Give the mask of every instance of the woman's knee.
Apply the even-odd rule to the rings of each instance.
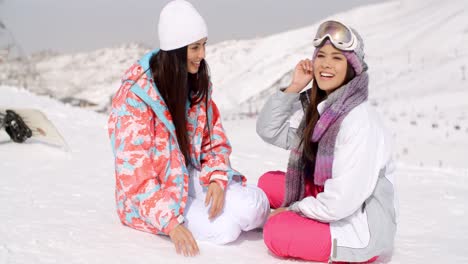
[[[261,176],[259,177],[257,186],[263,190],[268,189],[268,175],[272,172],[267,172],[265,173]]]
[[[242,230],[246,231],[254,229],[263,226],[270,212],[270,206],[269,201],[265,193],[259,188],[255,186],[246,186],[244,190],[241,194],[244,198],[240,198],[243,202],[239,201],[239,205],[241,206],[238,211],[238,217],[240,226]]]
[[[329,256],[331,248],[331,238],[328,224],[318,222],[314,220],[305,218],[291,211],[287,211],[278,214],[268,219],[264,227],[264,242],[272,253],[281,257],[290,257],[313,261],[317,261],[321,262],[327,260]]]
[[[258,183],[258,187],[264,191],[268,198],[271,208],[276,208],[280,207],[283,202],[284,198],[285,178],[285,173],[281,171],[270,171],[260,176]]]
[[[234,221],[231,216],[224,213],[221,214],[212,220],[209,219],[209,215],[207,209],[204,205],[204,202],[200,200],[188,199],[188,202],[185,214],[186,218],[185,225],[192,233],[197,240],[205,241],[217,244],[226,244],[236,240],[240,236],[241,230],[239,224]]]
[[[285,228],[289,223],[288,216],[292,212],[282,212],[268,219],[265,224],[263,230],[264,243],[271,252],[278,256],[283,257],[288,257],[289,255],[288,249],[289,247],[291,231],[287,228]]]
[[[275,191],[270,189],[274,189],[275,185],[275,181],[276,183],[278,180],[278,178],[284,177],[285,173],[281,171],[269,171],[260,176],[260,177],[258,181],[258,187],[265,191],[265,192],[270,191]]]
[[[231,222],[227,223],[223,223],[218,230],[215,230],[211,239],[210,239],[213,243],[221,245],[227,244],[232,242],[236,240],[240,235],[242,231],[240,227],[237,223]]]

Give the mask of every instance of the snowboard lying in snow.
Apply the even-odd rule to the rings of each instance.
[[[36,109],[27,109],[5,108],[7,109],[0,108],[0,129],[4,129],[13,141],[19,143],[23,143],[30,139],[50,144],[67,149],[67,145],[64,139],[52,122],[48,119],[44,113]]]

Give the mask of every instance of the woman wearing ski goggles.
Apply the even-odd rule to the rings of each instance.
[[[394,194],[394,173],[389,134],[381,124],[380,117],[368,102],[368,80],[367,65],[364,60],[363,40],[356,31],[338,21],[325,21],[319,27],[312,44],[316,47],[312,59],[301,60],[295,68],[292,82],[288,87],[273,94],[266,103],[257,120],[257,132],[267,142],[291,151],[286,172],[268,172],[259,178],[258,186],[266,193],[273,211],[264,227],[264,242],[275,255],[322,262],[371,262],[381,256],[391,252],[396,230]],[[291,115],[302,115],[301,123],[295,125]],[[312,89],[303,90],[312,80]]]

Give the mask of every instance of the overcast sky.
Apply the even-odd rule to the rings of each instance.
[[[87,51],[129,42],[141,42],[153,47],[158,47],[157,30],[157,24],[160,10],[169,0],[34,0],[0,0],[0,19],[13,34],[27,54],[43,50],[50,50],[64,52]],[[327,0],[323,1],[309,0],[190,0],[207,21],[209,32],[209,44],[230,39],[245,39],[264,36],[309,25],[334,13],[348,10],[357,6],[383,2],[385,0]],[[0,36],[4,41],[8,35],[3,33]]]

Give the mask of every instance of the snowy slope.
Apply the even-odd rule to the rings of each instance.
[[[393,130],[397,146],[396,155],[403,161],[420,166],[448,167],[466,167],[468,142],[468,52],[464,47],[468,41],[468,0],[443,1],[403,0],[362,7],[326,18],[343,21],[358,29],[364,38],[366,46],[366,60],[369,65],[370,81],[370,99],[382,114],[388,126]],[[311,56],[313,49],[311,42],[319,22],[312,26],[255,40],[225,42],[211,47],[207,53],[215,87],[214,97],[221,106],[225,117],[232,119],[239,113],[257,113],[270,94],[289,83],[292,69],[299,60]]]
[[[468,52],[464,47],[468,40],[468,2],[464,0],[441,1],[429,0],[400,0],[362,7],[334,15],[326,19],[336,19],[346,22],[359,30],[365,39],[367,59],[371,75],[371,96],[376,102],[392,105],[393,101],[407,100],[409,106],[417,105],[421,95],[432,95],[449,94],[448,99],[458,98],[460,92],[467,96],[466,84],[468,77]],[[311,43],[319,22],[308,27],[281,33],[260,39],[228,41],[208,46],[207,55],[215,88],[214,96],[224,113],[255,112],[262,106],[266,95],[289,82],[292,70],[299,59],[310,57],[313,51]],[[37,93],[49,93],[58,98],[73,97],[81,99],[103,106],[109,103],[109,98],[118,87],[119,79],[125,69],[150,48],[136,44],[130,44],[112,48],[103,49],[90,53],[69,54],[32,57],[31,61],[39,76],[34,80],[29,80],[29,88]],[[18,86],[23,83],[17,81],[24,69],[14,64],[0,64],[0,83]]]
[[[90,111],[67,106],[48,98],[35,96],[26,91],[8,87],[0,87],[0,105],[9,105],[13,107],[33,107],[43,110],[57,126],[69,144],[71,151],[67,152],[36,142],[16,144],[8,140],[6,133],[0,131],[0,203],[3,207],[0,211],[0,263],[180,263],[186,260],[196,264],[211,263],[290,263],[295,261],[278,259],[269,253],[263,243],[261,232],[244,233],[238,241],[223,247],[200,242],[201,255],[189,260],[177,255],[170,241],[166,238],[136,231],[121,225],[115,212],[113,164],[112,155],[106,129],[106,116]],[[468,255],[465,249],[468,233],[468,182],[468,169],[445,169],[404,165],[400,163],[397,172],[400,206],[399,228],[392,263],[424,264],[429,263],[468,263]],[[266,144],[255,134],[255,120],[249,119],[223,122],[233,147],[232,164],[246,175],[251,183],[256,183],[260,175],[267,170],[284,170],[286,166],[287,152]],[[441,151],[449,151],[449,146]]]
[[[366,45],[366,59],[370,67],[370,98],[394,133],[397,145],[396,154],[403,161],[420,166],[451,167],[466,167],[467,159],[465,154],[468,147],[468,53],[465,47],[468,42],[468,0],[454,0],[449,2],[430,0],[403,0],[362,7],[329,17],[344,21],[359,29],[364,37]],[[210,65],[214,86],[214,97],[225,118],[230,120],[239,118],[241,114],[254,114],[260,109],[268,95],[277,89],[288,84],[294,64],[300,59],[311,56],[313,49],[311,42],[318,23],[311,26],[258,39],[225,42],[208,46],[207,59]],[[58,98],[73,97],[97,104],[93,109],[103,109],[118,86],[120,77],[125,69],[149,49],[134,43],[114,48],[103,49],[90,53],[66,55],[38,55],[32,59],[42,77],[29,81],[29,89],[39,93],[51,94]],[[0,64],[0,84],[7,82],[20,86],[16,81],[18,63]]]
[[[101,109],[109,103],[111,96],[119,86],[121,77],[124,71],[149,49],[143,45],[134,43],[130,43],[115,47],[102,49],[87,53],[67,54],[57,54],[46,52],[36,54],[29,58],[29,66],[25,66],[23,62],[16,60],[9,63],[4,63],[0,64],[0,84],[12,85],[16,87],[25,87],[37,94],[47,94],[59,99],[76,98],[91,104],[96,104],[95,109]]]
[[[370,67],[371,81],[371,97],[380,102],[398,100],[406,98],[416,100],[424,93],[436,94],[461,91],[466,92],[466,80],[468,76],[468,52],[463,48],[468,40],[468,1],[458,0],[447,2],[442,1],[404,0],[363,7],[331,16],[327,19],[337,19],[357,28],[364,38],[366,46],[366,59]],[[263,97],[262,93],[271,93],[276,88],[289,82],[290,73],[299,59],[310,57],[313,51],[311,43],[319,22],[312,26],[256,40],[226,42],[213,46],[207,53],[207,59],[210,63],[214,83],[218,89],[217,94],[225,109],[237,108],[240,104],[244,112],[249,110],[245,102],[250,100],[256,102]],[[452,80],[448,88],[446,80]],[[255,108],[263,104],[255,103]]]

